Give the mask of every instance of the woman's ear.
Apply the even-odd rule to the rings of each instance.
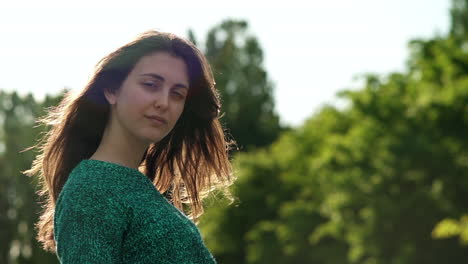
[[[116,103],[116,96],[113,92],[108,89],[104,89],[104,95],[109,104],[110,104],[112,105]]]

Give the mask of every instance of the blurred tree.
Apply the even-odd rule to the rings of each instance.
[[[328,106],[312,117],[300,128],[284,134],[268,148],[236,155],[236,169],[239,179],[233,190],[239,201],[233,206],[216,205],[208,211],[201,223],[209,247],[221,263],[360,263],[368,264],[461,263],[468,262],[468,250],[456,239],[434,240],[431,235],[435,226],[446,217],[461,220],[441,222],[452,227],[451,234],[465,235],[468,189],[468,61],[466,36],[458,32],[466,32],[467,1],[454,1],[457,18],[453,18],[455,33],[443,37],[437,36],[429,40],[414,40],[409,45],[411,53],[406,73],[393,73],[383,78],[373,74],[366,74],[364,88],[357,91],[344,91],[339,94],[352,104],[342,111]]]
[[[263,66],[263,53],[257,39],[248,33],[248,24],[244,21],[227,20],[210,30],[205,42],[205,53],[212,66],[217,87],[220,91],[222,99],[222,112],[225,114],[222,119],[241,150],[245,150],[268,145],[276,139],[282,130],[278,116],[274,109],[273,86]],[[188,34],[191,41],[197,43],[194,33],[190,30]]]
[[[47,96],[43,103],[36,102],[31,94],[21,98],[16,92],[10,93],[0,91],[0,227],[0,263],[58,263],[56,256],[43,251],[35,240],[36,232],[34,225],[41,209],[36,198],[35,191],[38,184],[35,179],[25,177],[20,173],[30,167],[35,154],[31,152],[19,153],[35,143],[40,133],[45,131],[45,127],[36,127],[34,122],[39,116],[44,114],[45,107],[57,104],[60,96],[53,97]]]
[[[467,10],[468,2],[465,0],[452,0],[451,17],[451,23],[450,34],[451,36],[461,40],[466,40],[468,37],[468,21]]]

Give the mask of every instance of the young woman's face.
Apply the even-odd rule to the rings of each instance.
[[[157,142],[164,138],[173,128],[183,111],[189,87],[189,81],[186,63],[181,59],[173,56],[166,52],[158,52],[142,57],[129,74],[116,94],[109,93],[105,93],[107,99],[111,105],[112,122],[113,126],[118,125],[121,134],[133,137],[142,142],[149,144]]]

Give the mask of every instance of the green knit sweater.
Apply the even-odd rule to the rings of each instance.
[[[146,263],[175,263],[179,264],[188,263],[217,263],[206,247],[196,225],[179,210],[170,203],[166,199],[155,187],[149,178],[142,173],[135,169],[104,161],[84,159],[78,164],[70,174],[57,200],[54,216],[54,238],[56,242],[57,256],[61,264],[110,263],[123,263],[127,264]]]

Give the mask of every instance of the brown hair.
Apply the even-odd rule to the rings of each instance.
[[[50,108],[47,114],[36,122],[52,127],[36,145],[27,149],[38,148],[40,154],[36,156],[31,168],[23,173],[29,176],[38,175],[42,189],[36,193],[45,198],[42,214],[35,226],[38,230],[37,240],[42,243],[45,250],[55,253],[55,244],[53,232],[53,221],[56,201],[72,169],[83,159],[87,159],[96,151],[109,118],[110,106],[104,96],[104,88],[114,92],[119,89],[122,83],[138,61],[144,56],[154,52],[163,51],[184,60],[187,66],[189,77],[189,91],[183,112],[172,131],[159,142],[151,144],[146,150],[140,163],[139,170],[151,180],[157,189],[167,197],[178,208],[186,212],[194,222],[203,212],[202,199],[216,187],[222,187],[229,197],[228,187],[234,180],[228,154],[233,142],[226,139],[220,120],[220,101],[211,70],[206,58],[192,43],[173,34],[151,30],[141,34],[134,40],[111,53],[99,61],[85,88],[78,92],[67,92],[58,106]]]

